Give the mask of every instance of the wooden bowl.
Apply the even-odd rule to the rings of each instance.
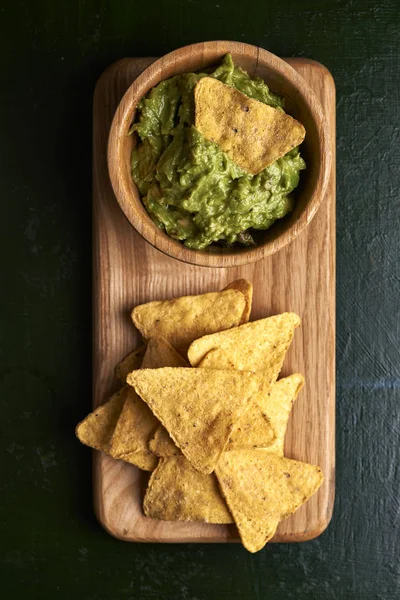
[[[224,41],[215,41],[195,44],[174,51],[157,60],[144,70],[128,89],[121,101],[115,114],[111,127],[108,146],[108,162],[110,178],[118,202],[128,220],[144,239],[167,255],[188,263],[211,267],[231,267],[251,263],[276,252],[291,242],[312,220],[324,196],[330,173],[331,159],[328,136],[325,121],[319,101],[303,78],[283,60],[263,49],[243,43]],[[285,98],[285,110],[305,126],[307,137],[300,148],[308,168],[301,173],[300,184],[295,193],[296,202],[293,212],[277,222],[268,230],[262,233],[260,244],[251,248],[222,249],[214,245],[202,251],[188,249],[181,243],[169,237],[154,224],[145,209],[131,175],[130,160],[135,138],[127,133],[134,119],[138,102],[149,90],[161,81],[177,74],[195,71],[217,64],[228,51],[232,54],[234,62],[239,65],[253,77],[258,76],[265,80],[272,91]]]

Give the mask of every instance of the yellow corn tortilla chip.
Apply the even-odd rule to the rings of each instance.
[[[113,457],[127,461],[145,470],[153,470],[157,464],[158,460],[150,451],[148,443],[151,436],[159,423],[147,405],[136,393],[133,388],[128,386],[125,402],[114,431],[109,447],[109,452]],[[148,343],[141,367],[149,369],[163,366],[176,367],[188,366],[188,364],[167,341],[161,338],[151,338]]]
[[[274,445],[276,437],[273,425],[270,419],[267,411],[263,411],[262,409],[254,398],[258,398],[260,394],[256,393],[253,397],[249,399],[247,407],[242,415],[235,425],[225,448],[226,451],[230,450],[260,447],[270,447]],[[150,450],[157,456],[166,458],[182,454],[179,449],[163,426],[159,426],[155,431],[149,443]],[[203,367],[203,363],[200,363],[199,368]],[[217,364],[212,368],[218,368]],[[262,397],[267,396],[266,392]]]
[[[158,425],[158,421],[148,407],[136,393],[133,388],[129,387],[124,404],[109,445],[109,454],[115,458],[119,459],[128,460],[124,457],[129,454],[129,458],[128,462],[139,466],[135,460],[135,454],[138,454],[137,459],[145,470],[152,470],[157,465],[157,459],[150,452],[148,446],[148,441],[150,436]],[[144,455],[149,455],[146,461]]]
[[[153,434],[149,442],[149,448],[154,455],[159,457],[166,458],[183,455],[178,447],[177,447],[165,428],[161,425],[159,425]]]
[[[129,354],[119,363],[115,369],[115,374],[118,379],[123,383],[125,383],[127,374],[132,371],[136,369],[140,368],[147,346],[143,345],[133,351]]]
[[[152,454],[149,450],[129,452],[120,456],[119,459],[125,462],[127,462],[136,466],[140,469],[146,471],[152,472],[156,468],[159,461],[157,457]]]
[[[262,410],[269,418],[276,436],[275,440],[265,449],[269,453],[279,456],[284,456],[284,443],[286,430],[289,417],[293,404],[304,384],[304,378],[301,374],[297,373],[278,381],[273,385],[268,393],[257,395],[257,400]]]
[[[294,330],[300,323],[300,319],[295,313],[283,313],[278,315],[245,324],[227,331],[205,336],[193,342],[188,350],[188,357],[191,365],[197,367],[201,361],[203,367],[214,368],[217,364],[219,369],[233,369],[257,372],[264,372],[264,391],[276,380],[282,367],[285,355],[293,337]]]
[[[88,415],[76,428],[76,434],[79,440],[86,445],[109,454],[110,443],[127,398],[127,396],[133,390],[129,386],[125,386],[117,392],[104,404]],[[152,471],[158,463],[158,459],[147,450],[139,453],[129,452],[118,457],[120,459],[135,465],[144,470]]]
[[[305,139],[305,129],[302,124],[282,111],[250,98],[236,89],[225,84],[214,78],[204,77],[196,84],[194,92],[195,100],[195,126],[205,138],[218,144],[234,162],[247,172],[255,175],[297,146]]]
[[[239,324],[245,308],[246,301],[243,293],[236,289],[224,290],[226,291],[208,293],[203,295],[182,297],[169,300],[152,302],[138,306],[132,310],[132,321],[145,339],[153,337],[163,337],[179,352],[186,353],[188,347],[192,341],[203,335],[228,329]]]
[[[207,475],[200,473],[192,467],[187,459],[183,455],[167,459],[160,459],[158,466],[150,478],[143,504],[144,513],[147,517],[171,521],[199,521],[207,523],[227,524],[233,522],[232,517],[222,496],[214,473]]]
[[[247,407],[240,418],[235,425],[224,451],[232,450],[270,446],[276,438],[276,436],[268,414],[262,410],[256,399],[263,392],[257,392],[249,401]],[[211,363],[207,358],[214,351],[211,351],[199,365],[199,368],[220,368],[218,362]],[[167,439],[161,438],[164,445],[159,451],[168,451]]]
[[[242,316],[238,325],[241,325],[249,321],[252,306],[253,290],[253,285],[247,280],[243,279],[239,279],[231,283],[224,288],[224,290],[230,289],[234,289],[238,290],[244,294],[245,298],[245,307]]]
[[[221,490],[236,524],[244,546],[251,552],[255,552],[261,549],[273,536],[280,520],[291,515],[315,493],[323,481],[323,475],[319,467],[305,463],[272,455],[262,450],[250,450],[246,451],[223,452],[215,471]]]
[[[193,467],[205,474],[212,472],[235,424],[245,409],[249,398],[258,390],[259,384],[258,377],[252,373],[242,372],[200,369],[174,368],[165,368],[161,369],[142,369],[128,374],[127,381],[148,405],[154,414],[162,423],[176,444],[191,463]]]
[[[100,451],[107,452],[112,435],[125,401],[126,394],[130,389],[127,385],[117,392],[105,403],[97,408],[91,413],[81,422],[77,426],[75,432],[79,440],[84,444]]]
[[[275,442],[276,436],[271,421],[261,409],[257,402],[253,398],[250,399],[248,407],[237,422],[229,438],[228,443],[225,448],[225,451],[253,448],[259,448],[268,447]]]
[[[148,341],[146,352],[143,359],[141,367],[142,369],[150,368],[173,367],[188,367],[190,366],[187,361],[178,353],[168,341],[162,338],[152,338]]]
[[[146,354],[142,364],[142,368],[175,367],[190,367],[189,363],[163,338],[150,338]],[[170,455],[181,454],[179,449],[175,445],[168,433],[160,423],[149,440],[149,448],[151,452],[157,456],[163,456],[165,451]]]
[[[253,448],[274,448],[276,437],[275,432],[270,420],[263,412],[256,402],[251,399],[249,401],[250,405],[245,412],[236,423],[225,447],[225,451]],[[181,452],[163,426],[159,426],[155,431],[149,443],[149,448],[154,455],[165,458],[181,455]]]

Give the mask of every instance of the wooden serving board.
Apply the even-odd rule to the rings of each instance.
[[[127,353],[140,344],[140,338],[129,317],[133,306],[149,301],[218,290],[237,278],[247,278],[255,284],[251,321],[285,311],[294,311],[302,317],[302,327],[296,330],[294,340],[285,360],[282,376],[301,371],[307,382],[296,402],[289,422],[284,451],[288,457],[320,465],[325,475],[324,484],[316,494],[292,516],[281,523],[273,541],[280,542],[308,540],[320,534],[330,522],[334,499],[335,453],[335,87],[331,75],[321,64],[305,59],[291,59],[287,60],[308,82],[321,101],[327,119],[332,141],[333,167],[327,193],[319,211],[309,227],[288,246],[273,256],[247,266],[220,269],[192,266],[165,256],[142,239],[126,220],[113,194],[107,170],[107,139],[112,117],[123,94],[134,79],[154,58],[132,58],[119,61],[107,69],[98,81],[94,97],[93,153],[93,360],[93,401],[95,406],[104,402],[119,387],[114,375],[114,367]],[[94,506],[99,521],[110,534],[127,541],[156,542],[217,542],[238,541],[238,534],[234,526],[158,521],[146,518],[142,513],[141,502],[149,475],[133,466],[113,459],[99,452],[94,452]]]

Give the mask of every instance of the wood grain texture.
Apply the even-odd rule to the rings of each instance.
[[[141,341],[130,320],[130,311],[133,306],[147,301],[220,289],[232,280],[245,277],[254,283],[252,320],[285,311],[295,311],[302,317],[302,327],[297,330],[282,371],[283,376],[299,370],[305,375],[306,383],[295,404],[289,423],[285,447],[286,456],[320,465],[325,475],[325,482],[316,495],[291,517],[281,523],[274,538],[275,542],[300,541],[314,538],[325,529],[331,517],[334,498],[335,449],[335,138],[335,90],[332,76],[322,65],[305,59],[288,59],[289,63],[307,80],[319,98],[328,121],[331,137],[333,167],[325,199],[312,223],[288,246],[276,254],[253,264],[232,268],[213,269],[184,264],[161,253],[144,241],[126,220],[115,199],[108,176],[106,153],[108,132],[115,109],[121,97],[133,80],[153,59],[123,59],[104,72],[97,85],[94,98],[93,161],[93,375],[94,379],[93,398],[95,406],[105,401],[118,386],[113,374],[116,363]],[[141,508],[141,500],[148,476],[133,466],[94,452],[94,501],[97,517],[106,530],[118,538],[129,541],[188,542],[214,542],[237,541],[238,537],[234,526],[154,521],[144,517]]]
[[[225,41],[210,41],[189,45],[174,51],[151,63],[130,85],[116,108],[110,131],[108,147],[108,165],[111,181],[116,197],[127,219],[148,242],[166,254],[187,263],[211,267],[229,267],[245,265],[275,253],[288,244],[309,224],[316,213],[325,194],[331,168],[331,154],[326,121],[318,98],[306,80],[285,61],[259,47],[239,42]],[[307,177],[301,179],[301,183],[296,192],[296,201],[293,211],[268,230],[260,232],[257,245],[252,248],[224,248],[212,244],[202,252],[190,249],[160,230],[151,219],[144,207],[138,190],[131,177],[131,155],[137,137],[128,134],[135,117],[136,108],[141,98],[153,87],[169,77],[182,73],[201,70],[218,64],[229,51],[233,60],[253,77],[262,77],[276,93],[284,97],[286,110],[306,127],[306,135],[301,150],[307,164]]]

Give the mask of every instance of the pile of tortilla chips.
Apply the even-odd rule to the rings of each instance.
[[[303,376],[297,373],[278,380],[284,358],[300,320],[294,313],[285,313],[249,323],[253,286],[243,279],[230,284],[223,291],[144,304],[133,309],[132,320],[143,336],[144,345],[131,353],[116,367],[116,374],[124,386],[76,427],[76,433],[81,442],[151,473],[142,508],[147,517],[171,521],[197,521],[222,524],[235,523],[245,547],[251,552],[259,551],[273,536],[280,521],[295,512],[321,485],[323,477],[320,467],[284,458],[284,437],[291,408],[304,382]]]

